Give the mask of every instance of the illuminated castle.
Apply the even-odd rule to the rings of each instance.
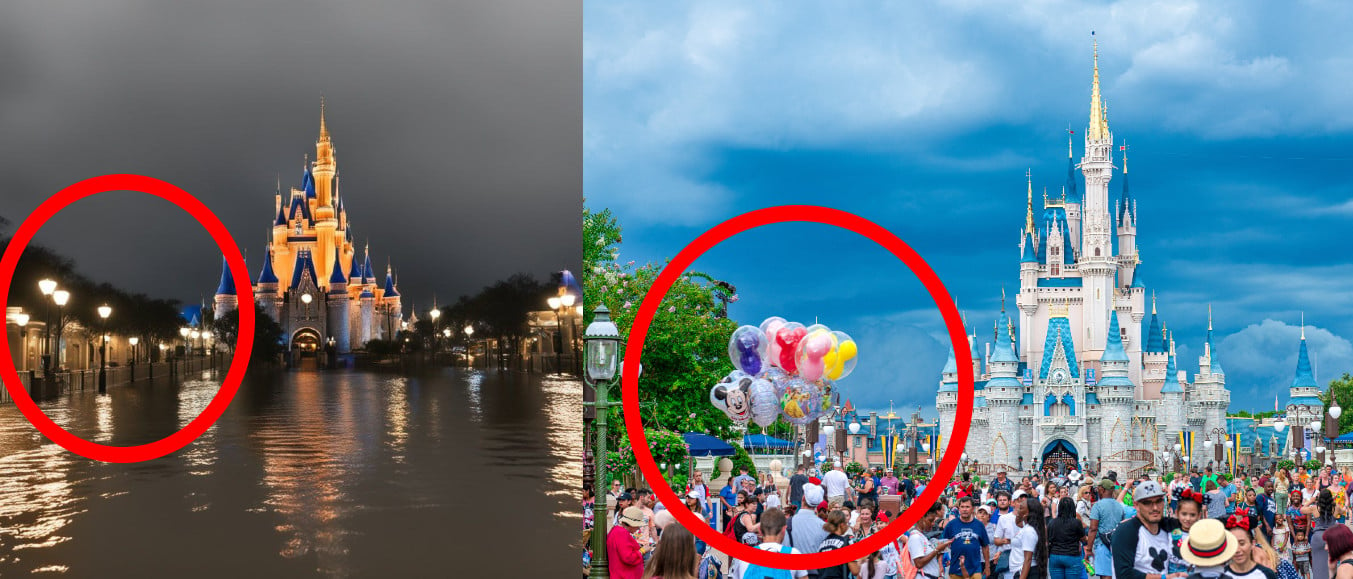
[[[353,241],[352,230],[339,189],[339,175],[322,100],[319,134],[316,144],[316,160],[306,162],[300,185],[283,196],[279,181],[269,238],[260,273],[253,286],[256,300],[266,314],[282,326],[287,348],[309,352],[328,347],[341,356],[364,348],[373,339],[391,339],[403,322],[400,296],[389,264],[382,284],[371,264],[369,247],[364,247],[360,259]],[[238,306],[234,283],[228,267],[223,266],[220,284],[216,291],[214,313],[218,319]]]

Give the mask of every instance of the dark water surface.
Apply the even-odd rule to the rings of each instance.
[[[324,577],[489,576],[573,577],[579,567],[582,434],[581,383],[538,375],[448,369],[411,377],[357,372],[250,374],[222,419],[199,439],[173,455],[145,463],[122,465],[93,462],[63,450],[40,435],[12,405],[0,406],[0,576],[47,573],[71,576]],[[85,393],[42,404],[51,419],[74,433],[97,442],[126,446],[157,440],[186,424],[206,406],[219,385],[209,377],[174,386],[166,382],[111,389],[107,396]]]

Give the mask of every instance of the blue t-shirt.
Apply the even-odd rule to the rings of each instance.
[[[720,496],[725,499],[729,505],[735,505],[736,498],[736,494],[731,486],[725,486],[720,492]]]
[[[1256,497],[1256,506],[1258,511],[1264,518],[1267,525],[1271,529],[1275,526],[1276,510],[1276,503],[1265,494],[1258,494]]]
[[[1098,534],[1111,534],[1121,522],[1126,519],[1125,512],[1125,505],[1111,498],[1098,500],[1090,510],[1089,517],[1090,521],[1098,521]]]
[[[955,575],[963,575],[958,566],[960,556],[964,558],[967,574],[980,574],[983,568],[982,553],[982,547],[989,545],[989,538],[984,524],[975,518],[967,524],[956,518],[947,524],[944,530],[944,539],[953,539],[950,549],[951,561],[949,567],[949,573]]]

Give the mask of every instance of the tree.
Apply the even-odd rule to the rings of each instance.
[[[261,364],[276,364],[283,350],[282,345],[283,331],[280,325],[267,315],[259,305],[255,303],[255,327],[253,343],[250,358],[250,365]],[[211,321],[209,326],[216,337],[217,343],[225,343],[233,355],[239,333],[239,310],[232,310],[219,318]]]
[[[1346,371],[1342,376],[1330,381],[1328,389],[1320,397],[1324,404],[1324,412],[1327,417],[1332,401],[1337,400],[1343,411],[1338,419],[1338,432],[1342,434],[1353,430],[1353,376]]]
[[[710,388],[733,369],[727,355],[728,339],[738,324],[726,317],[726,304],[738,300],[733,286],[699,272],[686,272],[667,292],[649,328],[642,358],[643,372],[640,379],[640,404],[646,427],[706,432],[728,439],[735,436],[732,422],[708,402]],[[640,303],[663,267],[657,264],[635,265],[634,261],[618,263],[621,228],[609,210],[594,212],[584,209],[583,278],[587,324],[598,305],[606,304],[622,336],[628,336]],[[612,408],[609,422],[613,448],[628,446],[624,431],[623,414],[619,408]]]

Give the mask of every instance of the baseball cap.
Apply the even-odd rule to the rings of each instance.
[[[1109,490],[1113,490],[1118,486],[1110,479],[1106,478],[1101,480],[1098,486],[1104,489]]]
[[[686,498],[691,499],[699,500],[701,497],[700,493],[696,490],[693,489],[687,493]]]
[[[626,492],[618,496],[617,500],[631,501],[634,500],[632,495],[630,493]]]
[[[1165,491],[1157,482],[1149,480],[1141,483],[1135,490],[1133,498],[1134,502],[1139,502],[1143,500],[1165,496]]]
[[[823,501],[824,492],[822,488],[815,484],[809,483],[803,485],[804,500],[807,505],[814,505]]]

